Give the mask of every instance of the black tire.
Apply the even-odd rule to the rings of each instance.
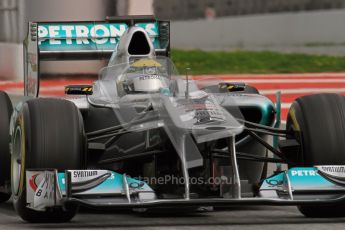
[[[0,186],[4,186],[5,184],[9,184],[10,180],[10,161],[11,161],[9,144],[10,142],[9,128],[10,126],[10,120],[13,110],[12,104],[8,95],[4,92],[0,91]],[[12,196],[8,193],[0,193],[0,203],[5,202]]]
[[[23,106],[16,122],[14,133],[12,140],[12,174],[11,172],[12,184],[13,204],[18,214],[25,220],[29,222],[65,222],[71,220],[76,214],[78,207],[74,206],[66,208],[56,208],[43,212],[35,211],[26,207],[26,201],[25,168],[53,168],[62,171],[69,169],[83,169],[85,165],[85,136],[81,114],[73,103],[65,100],[57,99],[44,99],[40,98],[27,101]]]
[[[287,130],[296,130],[301,132],[295,137],[301,143],[301,150],[298,157],[298,166],[330,165],[345,165],[345,97],[337,94],[316,94],[298,98],[292,105],[289,111],[287,119]],[[345,216],[345,207],[340,205],[334,205],[330,206],[298,206],[301,213],[308,217],[338,217]]]
[[[298,98],[292,105],[289,111],[287,119],[287,129],[291,130],[292,128],[301,130],[301,134],[298,138],[302,146],[300,157],[298,163],[303,166],[326,165],[344,165],[345,163],[345,97],[337,94],[316,94]]]

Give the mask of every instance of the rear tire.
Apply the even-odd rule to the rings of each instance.
[[[10,145],[10,137],[9,133],[10,121],[13,110],[12,104],[8,95],[4,92],[0,91],[0,186],[5,186],[9,184],[10,180],[10,160],[11,162],[9,143]],[[0,203],[5,202],[11,197],[11,193],[4,193],[0,192]]]
[[[42,212],[33,210],[26,207],[26,182],[25,169],[29,168],[33,169],[38,168],[53,168],[59,171],[63,171],[67,169],[83,169],[85,165],[85,137],[82,119],[79,111],[73,103],[65,100],[55,99],[45,99],[41,98],[28,101],[24,104],[16,122],[12,143],[12,190],[14,207],[21,218],[29,222],[65,222],[71,220],[75,215],[78,209],[78,206],[62,207],[47,210]]]
[[[345,165],[345,97],[337,94],[317,94],[300,97],[292,104],[288,114],[286,127],[288,131],[300,131],[296,138],[302,146],[298,157],[298,165],[308,167],[318,165]],[[345,216],[345,207],[342,205],[320,206],[305,206],[303,205],[299,207],[300,212],[307,217],[341,217]]]

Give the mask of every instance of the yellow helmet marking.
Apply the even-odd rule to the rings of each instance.
[[[141,59],[135,62],[130,66],[132,67],[161,67],[162,65],[158,62],[152,59],[151,59],[145,58],[147,59]]]

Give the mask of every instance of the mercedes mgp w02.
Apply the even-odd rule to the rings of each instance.
[[[63,222],[72,219],[80,206],[100,208],[147,210],[161,208],[176,208],[221,207],[233,205],[287,205],[296,206],[307,217],[345,216],[345,97],[335,94],[320,94],[301,97],[294,101],[288,113],[286,128],[280,129],[280,109],[279,96],[276,105],[253,87],[240,82],[222,82],[215,79],[202,79],[178,73],[170,58],[170,23],[148,17],[133,17],[129,18],[108,18],[104,21],[82,22],[31,22],[24,45],[24,94],[19,103],[13,106],[7,94],[0,91],[0,201],[6,201],[12,196],[15,209],[24,220],[32,222]],[[39,96],[42,62],[55,61],[95,60],[106,60],[106,66],[100,70],[98,79],[91,85],[66,85],[64,98],[44,98]],[[267,174],[268,163],[277,163],[277,170],[271,175]],[[288,170],[282,170],[281,164],[288,165]],[[273,135],[273,144],[269,139]]]

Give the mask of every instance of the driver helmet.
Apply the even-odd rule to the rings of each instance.
[[[135,61],[130,64],[130,68],[126,75],[126,79],[124,82],[124,88],[127,93],[151,93],[160,92],[161,89],[168,87],[168,75],[166,69],[157,60],[146,58]]]

